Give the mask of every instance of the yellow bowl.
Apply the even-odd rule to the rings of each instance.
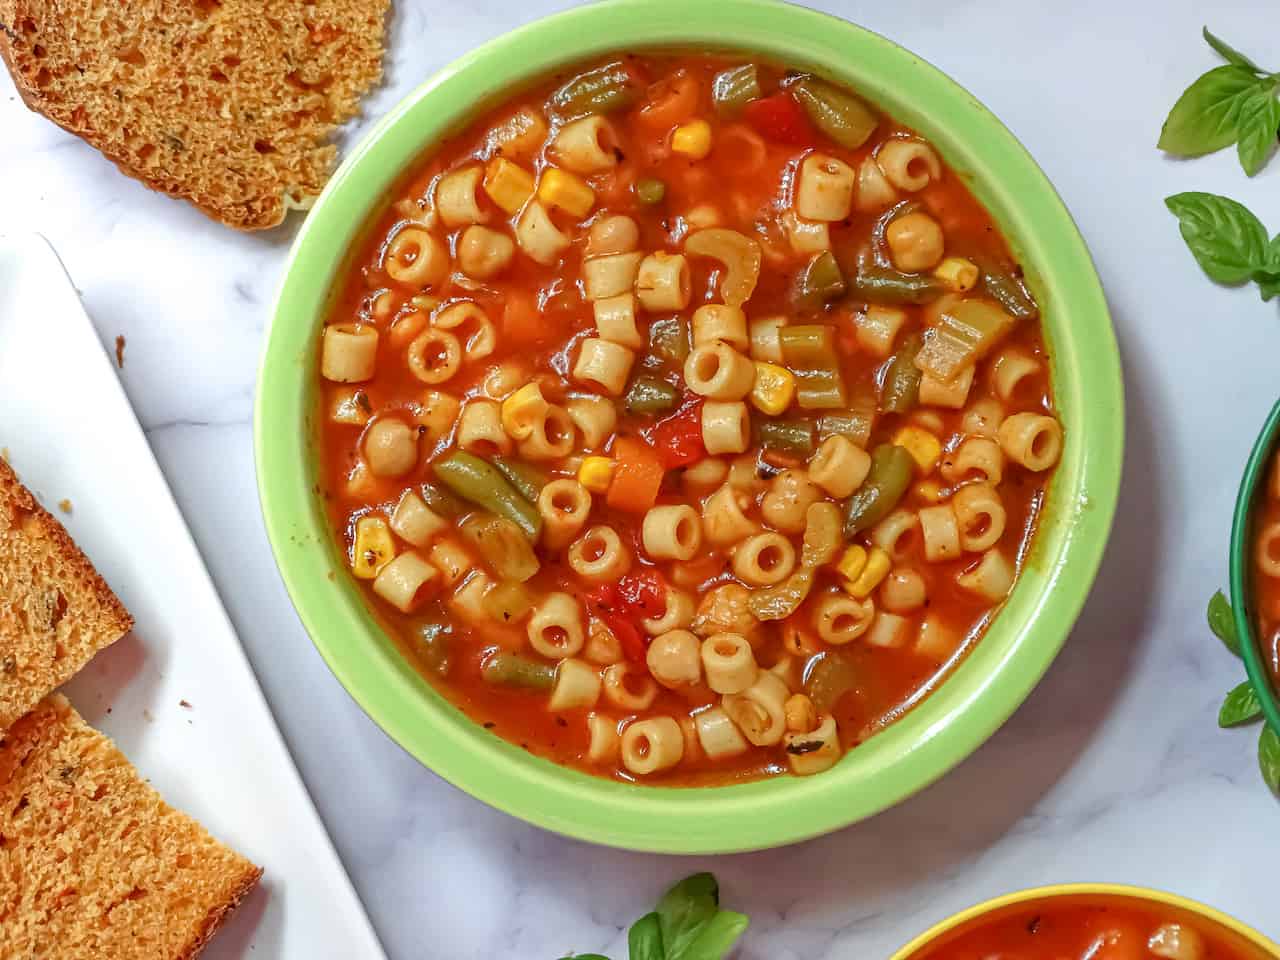
[[[1118,899],[1137,904],[1164,908],[1170,921],[1191,923],[1235,950],[1245,960],[1277,960],[1280,956],[1280,946],[1241,922],[1211,907],[1174,894],[1147,888],[1113,884],[1083,883],[1055,885],[1030,889],[998,897],[973,906],[941,922],[906,945],[892,956],[890,960],[912,960],[928,948],[935,948],[982,925],[1022,911],[1034,903],[1068,898],[1079,903]]]

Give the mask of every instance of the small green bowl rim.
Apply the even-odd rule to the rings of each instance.
[[[923,60],[878,35],[833,17],[773,0],[609,0],[551,16],[489,42],[430,78],[374,126],[331,179],[296,237],[267,337],[255,407],[255,450],[263,518],[282,578],[312,642],[349,693],[394,740],[436,773],[489,805],[561,834],[622,848],[671,853],[723,853],[776,846],[818,836],[875,814],[934,782],[982,744],[1022,703],[1058,653],[1088,593],[1106,545],[1118,495],[1123,453],[1123,391],[1119,357],[1103,292],[1082,238],[1052,186],[1021,144],[977,99]],[[530,78],[613,50],[675,47],[749,50],[830,76],[863,92],[931,141],[990,211],[1019,255],[1043,304],[1058,410],[1066,430],[1063,455],[1047,495],[1034,548],[1016,587],[980,643],[924,702],[821,776],[701,788],[638,787],[556,766],[482,730],[416,674],[364,606],[330,534],[316,483],[313,416],[318,330],[348,248],[408,163],[486,103]]]
[[[1280,948],[1259,931],[1219,909],[1186,897],[1158,889],[1134,885],[1083,882],[1035,887],[995,897],[966,908],[939,922],[892,954],[889,960],[910,960],[945,936],[967,925],[999,911],[1044,900],[1077,897],[1115,897],[1174,908],[1199,917],[1214,924],[1229,936],[1274,956],[1280,955]]]
[[[1267,721],[1275,731],[1280,732],[1280,698],[1266,668],[1255,625],[1250,558],[1252,554],[1251,539],[1254,513],[1260,486],[1265,484],[1271,455],[1276,451],[1277,437],[1280,432],[1280,400],[1271,410],[1252,448],[1244,469],[1234,509],[1230,543],[1229,584],[1236,633],[1249,679],[1259,697]]]

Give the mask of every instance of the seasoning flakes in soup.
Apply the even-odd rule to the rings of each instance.
[[[550,81],[504,104],[434,151],[396,194],[363,250],[321,339],[323,483],[335,527],[371,606],[426,676],[470,717],[536,754],[606,776],[700,785],[824,770],[927,693],[978,637],[1014,584],[1063,435],[1053,412],[1037,307],[990,218],[928,144],[843,89],[742,57],[623,56]]]

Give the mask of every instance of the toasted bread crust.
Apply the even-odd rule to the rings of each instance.
[[[44,700],[0,738],[0,876],[0,957],[45,957],[49,960],[187,960],[196,956],[258,882],[262,870],[212,838],[198,823],[167,806],[106,737],[88,727],[65,699],[56,694]]]
[[[115,642],[133,627],[133,618],[59,522],[35,500],[5,461],[0,457],[0,733],[84,666],[99,650]]]
[[[289,208],[309,206],[332,170],[337,150],[328,141],[337,126],[357,113],[361,96],[380,81],[385,13],[390,0],[320,0],[307,6],[283,0],[136,0],[128,4],[110,4],[100,0],[0,0],[0,52],[26,105],[97,148],[128,175],[161,192],[190,201],[213,218],[240,229],[261,229],[279,224]]]

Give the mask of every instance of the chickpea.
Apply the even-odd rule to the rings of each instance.
[[[908,568],[896,568],[889,573],[879,588],[881,605],[886,610],[893,613],[905,613],[919,609],[924,605],[927,597],[927,587],[923,578],[916,570]]]
[[[416,465],[418,457],[418,432],[397,417],[382,417],[371,424],[366,431],[363,444],[364,456],[369,468],[375,475],[383,477],[399,477],[409,472]]]
[[[805,470],[787,469],[775,477],[761,503],[761,512],[765,522],[780,532],[794,534],[802,533],[806,524],[806,514],[809,506],[823,498],[822,491],[810,480]]]
[[[654,638],[647,651],[646,661],[650,674],[663,686],[673,689],[696,686],[702,679],[699,639],[688,630],[674,630]]]
[[[937,221],[925,213],[913,212],[899,217],[889,224],[884,236],[894,263],[898,269],[909,272],[917,272],[932,269],[941,261],[944,253],[944,238],[942,230]]]
[[[608,215],[596,220],[591,226],[588,233],[587,256],[599,256],[630,252],[636,250],[639,244],[639,230],[637,224],[631,217],[623,215]]]
[[[489,279],[501,272],[509,265],[514,255],[515,247],[513,240],[505,234],[479,225],[471,225],[463,232],[458,242],[457,253],[459,265],[465,274],[475,279]]]

